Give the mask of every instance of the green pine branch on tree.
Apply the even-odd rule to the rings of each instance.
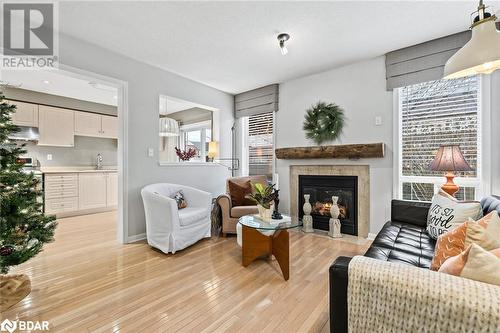
[[[20,145],[8,139],[10,134],[20,129],[12,123],[11,116],[15,111],[16,107],[6,102],[3,96],[0,92],[0,273],[4,274],[8,273],[10,267],[21,264],[39,253],[42,249],[44,243],[53,241],[53,237],[56,226],[55,217],[43,215],[43,204],[37,200],[43,194],[37,189],[38,181],[32,173],[26,173],[22,171],[23,165],[17,162],[18,158],[25,153],[24,145]]]

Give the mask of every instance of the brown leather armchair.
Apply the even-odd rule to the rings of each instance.
[[[227,233],[236,234],[236,224],[238,223],[238,219],[242,216],[252,214],[257,214],[258,212],[257,206],[233,206],[232,203],[231,196],[229,192],[229,181],[239,184],[243,184],[249,180],[254,183],[262,183],[263,185],[267,185],[267,177],[263,175],[258,176],[238,177],[229,178],[226,183],[226,194],[220,196],[218,202],[221,208],[222,216],[222,233],[224,237]]]

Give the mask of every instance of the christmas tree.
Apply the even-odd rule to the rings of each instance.
[[[4,274],[8,273],[10,267],[20,264],[35,256],[42,250],[43,244],[52,241],[56,226],[55,217],[43,215],[42,203],[37,200],[41,195],[41,191],[37,189],[38,181],[32,173],[26,173],[22,171],[23,165],[18,162],[19,156],[26,153],[24,144],[20,145],[8,139],[9,134],[20,129],[12,123],[11,116],[15,111],[16,107],[7,103],[0,91],[0,273]]]

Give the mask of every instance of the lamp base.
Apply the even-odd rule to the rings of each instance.
[[[441,189],[445,192],[452,196],[459,190],[459,186],[454,183],[453,180],[455,176],[452,172],[447,172],[445,175],[447,182],[441,186]]]

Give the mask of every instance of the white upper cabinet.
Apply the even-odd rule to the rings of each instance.
[[[39,108],[39,127],[40,137],[37,145],[69,147],[74,147],[74,111],[60,108],[40,105]]]
[[[16,106],[16,112],[12,114],[12,120],[15,125],[21,126],[38,127],[39,120],[38,108],[38,104],[34,104],[22,102],[14,101],[10,101],[8,102]]]
[[[109,138],[118,138],[118,124],[117,117],[111,116],[102,115],[86,112],[75,112],[75,135]]]
[[[87,136],[91,136],[93,137],[101,135],[101,115],[87,112],[75,112],[75,135]]]
[[[103,114],[102,119],[102,127],[101,125],[102,131],[102,136],[108,138],[118,138],[118,118],[113,116],[104,116]]]

